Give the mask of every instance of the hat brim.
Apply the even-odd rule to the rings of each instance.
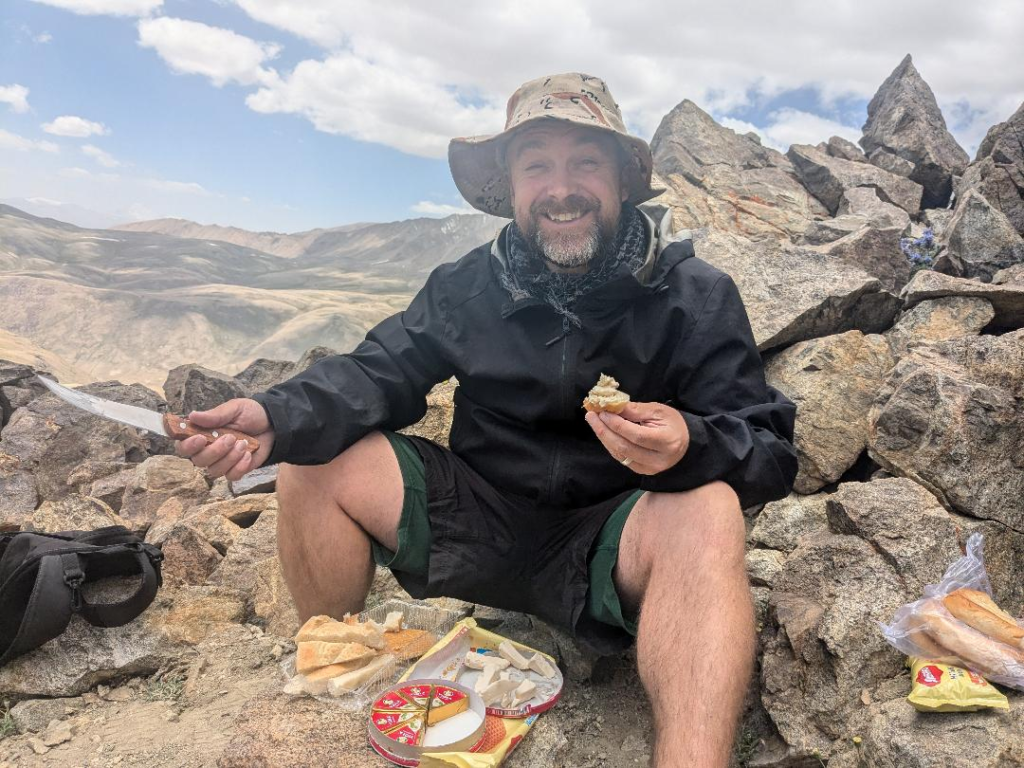
[[[449,166],[457,188],[470,205],[482,212],[506,218],[513,218],[510,181],[507,171],[499,163],[499,151],[515,132],[539,121],[556,121],[576,124],[578,121],[552,116],[539,116],[495,135],[455,138],[450,141],[448,153]],[[627,201],[636,205],[662,194],[664,190],[652,187],[651,180],[653,161],[649,145],[643,139],[598,125],[586,126],[606,133],[618,140],[626,154],[625,181],[628,193]]]

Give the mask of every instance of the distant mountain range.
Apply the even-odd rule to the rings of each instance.
[[[173,219],[128,224],[114,229],[87,229],[50,218],[43,218],[0,204],[0,329],[14,335],[0,337],[0,358],[5,358],[5,339],[17,337],[24,353],[25,343],[60,357],[65,371],[88,380],[138,381],[159,390],[170,367],[193,362],[233,374],[258,357],[295,359],[311,346],[324,345],[344,352],[354,347],[375,323],[404,307],[435,266],[458,258],[493,237],[503,221],[483,214],[417,219],[381,224],[360,224],[294,234],[258,233]]]

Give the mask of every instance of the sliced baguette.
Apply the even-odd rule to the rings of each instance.
[[[950,616],[941,604],[936,603],[920,612],[923,629],[928,635],[940,645],[947,648],[959,657],[965,665],[983,674],[1016,677],[1024,676],[1024,652],[1006,644],[992,639]]]
[[[332,678],[327,682],[327,692],[333,696],[339,696],[354,690],[385,668],[386,666],[394,661],[394,657],[389,654],[382,654],[361,668]]]
[[[369,622],[358,624],[346,624],[327,617],[316,616],[307,621],[299,631],[295,638],[296,642],[356,643],[380,650],[385,647],[383,627],[373,622]]]
[[[365,645],[354,643],[334,643],[318,641],[306,641],[298,643],[296,655],[296,671],[302,674],[306,674],[322,667],[369,658],[377,655],[378,651]]]
[[[947,610],[956,618],[973,628],[993,639],[1013,646],[1019,650],[1023,648],[1024,631],[1011,616],[999,608],[985,592],[961,588],[944,597],[942,601]]]

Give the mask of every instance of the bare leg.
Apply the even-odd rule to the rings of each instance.
[[[393,550],[397,547],[397,531],[404,495],[402,478],[396,457],[386,438],[381,433],[371,433],[328,464],[317,466],[282,465],[277,482],[277,492],[280,509],[277,529],[278,548],[284,576],[303,622],[313,615],[325,614],[340,618],[344,613],[361,611],[374,574],[370,545],[371,537]]]
[[[728,764],[745,695],[753,669],[755,638],[753,605],[744,563],[744,524],[736,494],[724,483],[713,483],[685,493],[647,493],[632,511],[623,533],[615,576],[617,587],[629,606],[641,605],[637,646],[639,674],[654,707],[655,733],[653,764],[659,768],[725,768]]]

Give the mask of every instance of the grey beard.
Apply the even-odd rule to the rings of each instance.
[[[544,237],[538,227],[534,235],[534,243],[538,251],[548,261],[563,267],[573,268],[587,264],[601,252],[603,244],[599,227],[596,222],[582,237],[556,237],[549,239]]]

